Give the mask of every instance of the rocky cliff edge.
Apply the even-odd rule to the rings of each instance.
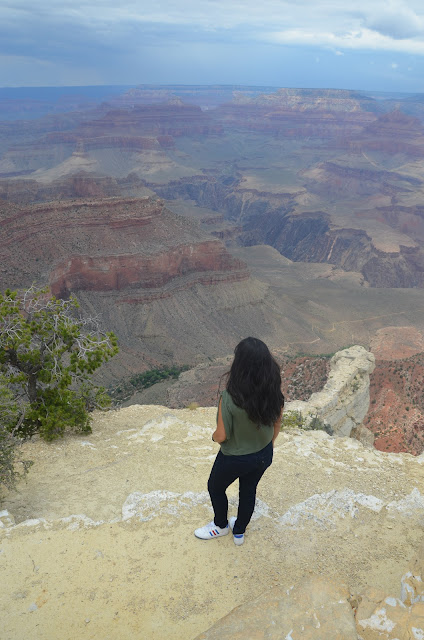
[[[218,448],[211,440],[216,408],[172,410],[163,407],[135,405],[119,411],[95,415],[92,434],[88,437],[68,436],[53,445],[37,440],[25,445],[23,454],[36,462],[18,492],[7,494],[0,518],[0,567],[4,589],[0,590],[0,604],[3,640],[74,638],[131,639],[136,638],[189,640],[197,637],[214,638],[212,625],[221,624],[221,638],[238,637],[228,623],[228,614],[238,606],[234,614],[256,608],[269,617],[257,630],[244,626],[251,619],[246,614],[236,622],[247,638],[323,639],[384,639],[423,638],[424,627],[418,619],[423,573],[416,561],[423,539],[424,515],[424,455],[382,453],[348,437],[331,437],[321,431],[283,431],[276,442],[274,462],[259,485],[257,506],[243,546],[235,547],[231,536],[207,542],[194,538],[193,529],[209,521],[212,515],[205,483]],[[229,489],[230,515],[236,514],[237,486]],[[342,614],[349,617],[339,625]]]

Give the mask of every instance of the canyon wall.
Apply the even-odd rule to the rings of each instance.
[[[20,207],[4,202],[0,203],[0,288],[24,289],[34,283],[40,286],[48,284],[55,295],[67,297],[71,294],[77,295],[84,315],[101,315],[105,327],[117,334],[121,352],[104,368],[103,381],[108,383],[126,375],[167,364],[195,364],[208,357],[226,354],[243,336],[256,333],[273,318],[266,302],[267,286],[252,279],[244,262],[230,255],[220,240],[204,233],[197,221],[173,214],[156,198],[92,198],[49,203]]]
[[[234,232],[229,238],[229,243],[236,242],[246,246],[257,244],[269,244],[289,259],[299,262],[318,262],[334,264],[347,271],[360,272],[372,287],[424,287],[424,251],[420,241],[424,236],[424,225],[420,206],[404,207],[396,205],[378,208],[375,213],[363,213],[364,218],[368,215],[378,217],[378,224],[382,227],[380,235],[374,230],[370,233],[353,214],[346,214],[342,222],[323,209],[305,211],[299,204],[305,197],[305,189],[280,189],[279,193],[245,189],[242,182],[229,186],[216,178],[194,177],[172,182],[164,186],[148,183],[149,187],[165,198],[181,198],[194,201],[200,205],[224,213],[229,223],[233,225]],[[337,198],[348,197],[353,198],[352,192],[358,193],[357,204],[362,197],[371,198],[376,189],[384,188],[384,179],[375,172],[337,167],[327,163],[319,178],[318,169],[314,169],[314,178],[306,176],[309,189],[322,199],[324,192],[338,193]],[[422,184],[418,179],[398,176],[403,183],[400,188],[420,191]],[[396,176],[392,171],[389,191],[396,192]]]
[[[165,209],[162,202],[152,199],[110,198],[57,203],[20,208],[4,204],[0,211],[0,225],[3,233],[0,245],[2,286],[25,286],[34,280],[48,279],[55,294],[65,295],[82,290],[101,291],[131,289],[160,288],[173,279],[198,273],[206,283],[205,273],[220,272],[221,279],[248,278],[246,267],[240,260],[231,257],[219,240],[205,238],[195,223],[175,215]],[[22,255],[17,255],[15,249],[18,244],[22,250]]]
[[[72,257],[56,266],[50,275],[50,287],[53,294],[60,297],[67,297],[70,293],[83,290],[98,291],[119,291],[125,289],[149,289],[160,288],[175,278],[196,274],[196,283],[213,284],[215,272],[221,272],[220,277],[216,273],[216,280],[226,281],[247,279],[249,275],[241,261],[232,258],[217,241],[211,240],[196,244],[180,245],[165,252],[159,252],[150,257],[127,255],[97,257],[83,256]]]

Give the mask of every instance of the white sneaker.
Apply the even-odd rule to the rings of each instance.
[[[215,525],[214,521],[211,522],[204,526],[195,530],[194,535],[201,539],[207,540],[227,535],[229,532],[229,528],[228,523],[225,528],[221,528]]]
[[[233,534],[233,538],[235,545],[239,546],[243,544],[244,542],[244,534]],[[234,526],[237,519],[235,516],[232,516],[229,521],[229,525],[232,531],[233,531]]]

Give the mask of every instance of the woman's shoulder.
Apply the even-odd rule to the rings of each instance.
[[[234,402],[230,393],[225,389],[226,390],[223,390],[220,396],[223,406],[224,404],[227,408],[231,408],[235,406],[236,406]]]
[[[225,388],[220,394],[220,401],[221,399],[223,403],[228,403],[231,398],[230,394],[229,393]]]
[[[247,416],[246,410],[236,404],[234,400],[229,391],[224,390],[221,396],[222,398],[222,407],[232,415],[235,417]]]

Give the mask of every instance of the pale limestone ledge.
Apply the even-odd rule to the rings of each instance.
[[[307,402],[303,401],[295,401],[286,403],[285,411],[300,411],[307,420],[311,420],[315,416],[325,423],[331,426],[336,436],[349,436],[354,428],[360,426],[368,410],[370,401],[369,388],[370,383],[369,376],[375,368],[375,360],[374,355],[361,346],[352,346],[335,354],[331,360],[331,367],[328,379],[322,391],[313,393]]]
[[[2,618],[2,638],[20,640],[24,637],[54,640],[60,634],[61,640],[138,637],[153,640],[192,640],[240,605],[271,616],[256,620],[259,632],[245,625],[237,636],[232,625],[214,637],[280,640],[390,640],[407,638],[408,625],[424,633],[418,617],[424,602],[416,601],[424,574],[411,563],[422,542],[424,518],[424,454],[416,458],[411,455],[379,452],[347,437],[331,437],[322,431],[283,430],[276,443],[274,461],[259,485],[256,508],[242,547],[235,546],[230,535],[219,540],[199,541],[192,532],[213,517],[206,484],[218,446],[210,440],[216,423],[216,408],[171,410],[157,405],[131,406],[117,411],[94,414],[93,433],[79,438],[71,434],[52,444],[36,439],[23,445],[23,458],[35,460],[25,483],[7,497],[0,513],[0,559],[2,582],[8,588],[0,591],[0,609],[6,613]],[[401,615],[406,619],[389,635],[382,635],[379,626],[388,619],[393,624]],[[228,491],[231,516],[237,513],[238,499],[236,482]],[[269,603],[253,604],[260,593],[273,598]],[[365,592],[367,584],[382,590],[382,595]],[[402,575],[405,597],[399,600]],[[278,600],[273,597],[273,586],[279,589]],[[359,605],[355,623],[353,604]]]

